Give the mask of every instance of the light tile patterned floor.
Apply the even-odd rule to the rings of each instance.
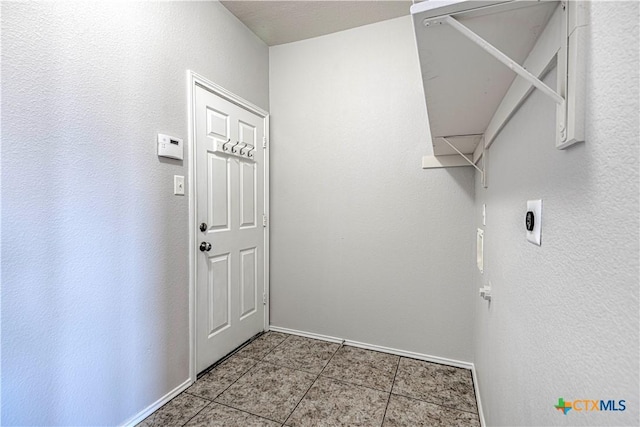
[[[358,348],[275,332],[267,332],[253,341],[201,378],[185,391],[140,423],[140,427],[171,426],[285,426],[291,427],[322,426],[480,426],[471,375],[470,371]]]

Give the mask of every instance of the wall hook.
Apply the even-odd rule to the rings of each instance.
[[[235,154],[237,152],[236,147],[241,143],[238,141],[237,140],[236,144],[233,145],[231,149],[231,152]]]

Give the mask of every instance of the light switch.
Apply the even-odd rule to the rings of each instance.
[[[527,211],[524,218],[526,237],[528,241],[541,247],[541,236],[542,214],[542,200],[538,199],[539,200],[531,200],[527,201]]]
[[[174,195],[184,195],[185,193],[184,176],[176,175],[174,175]]]

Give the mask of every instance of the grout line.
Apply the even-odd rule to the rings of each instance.
[[[157,409],[151,414],[141,421],[134,426],[135,427],[142,424],[142,422],[148,420],[150,417],[153,421],[156,415],[164,408],[174,401],[177,398],[185,394],[195,398],[204,400],[208,403],[192,417],[187,420],[183,425],[183,426],[187,423],[200,412],[205,408],[212,402],[208,399],[200,397],[201,396],[196,396],[190,393],[187,393],[185,389],[173,398]]]
[[[316,382],[319,376],[313,380],[311,384],[302,396],[300,400],[298,401],[296,405],[287,417],[284,422],[283,425],[285,425],[290,418],[298,407],[302,400],[305,398],[309,391],[313,386]]]
[[[184,391],[184,394],[188,394],[190,396],[197,397],[203,399],[204,399],[210,402],[213,402],[213,400],[205,397],[199,396],[190,392]]]
[[[317,378],[322,373],[333,357],[342,347],[341,345],[333,352],[331,356],[318,374],[300,368],[294,367],[288,365],[282,364],[278,361],[266,360],[267,355],[271,353],[271,351],[260,360],[258,361],[297,371],[302,372],[309,375],[315,375]],[[308,338],[316,341],[325,342],[323,341],[312,338]],[[292,336],[298,336],[291,334],[286,334],[290,336],[287,339]],[[278,346],[284,342],[278,344]],[[305,337],[303,338],[307,338],[309,337]]]
[[[286,338],[276,345],[269,349],[259,361],[264,361],[267,356],[272,353],[275,349],[281,345],[289,339],[291,335],[287,334],[288,335]]]
[[[379,389],[368,385],[363,384],[359,384],[354,382],[328,375],[325,376],[323,375],[324,378],[328,378],[337,381],[341,383],[355,386],[362,387],[372,390],[385,393],[391,393],[393,386],[393,380],[389,391],[383,389]],[[383,354],[398,357],[398,361],[396,367],[394,371],[394,381],[395,379],[395,375],[397,372],[398,367],[401,356],[399,356],[383,352],[356,347],[344,344],[338,350],[338,351],[344,346],[348,347],[353,348],[367,352],[371,352]],[[349,360],[350,365],[354,363],[353,361]],[[323,370],[320,375],[322,375],[324,371],[324,368]],[[342,340],[343,344],[346,341]],[[333,355],[337,354],[337,352]]]
[[[259,362],[260,361],[255,361],[255,359],[249,359],[254,361],[255,362],[248,370],[243,373],[227,387],[215,397],[213,401],[219,397],[224,393],[231,387],[234,385],[242,378],[248,373],[256,367]]]
[[[391,389],[390,389],[388,398],[387,402],[383,416],[381,426],[383,426],[390,401],[391,396],[393,389],[393,387],[395,384],[396,377],[399,369],[400,359],[402,358],[398,357],[398,361],[396,367],[393,380],[391,384]]]
[[[307,375],[316,376],[320,375],[314,372],[306,371],[298,368],[294,368],[290,366],[274,362],[275,361],[261,360],[260,359],[259,363],[269,364],[274,366],[281,367],[303,373]]]
[[[244,357],[245,359],[249,359],[255,362],[251,367],[224,390],[217,395],[215,399],[219,398],[219,397],[250,371],[257,367],[260,363],[264,363],[271,364],[277,366],[281,366],[271,362],[264,360],[268,354],[272,352],[278,347],[288,340],[291,335],[287,334],[288,336],[283,340],[267,352],[262,358],[258,360],[252,358]],[[214,400],[213,402],[244,412],[275,422],[280,423],[280,421],[270,419],[257,414],[255,414]],[[310,374],[304,371],[298,370],[307,374]],[[283,424],[288,420],[288,416]]]
[[[273,365],[304,373],[310,375],[315,375],[317,380],[320,377],[331,379],[339,382],[344,384],[356,386],[365,388],[379,392],[390,393],[391,391],[376,388],[368,385],[360,384],[331,376],[324,376],[323,372],[335,355],[343,346],[341,345],[332,355],[319,374],[301,369],[282,364],[278,361],[266,360],[259,360],[259,362]],[[363,349],[361,350],[384,354],[389,354],[373,350]],[[398,361],[401,357],[401,356],[391,355],[398,357]],[[347,345],[343,345],[347,347],[351,347],[352,346]],[[359,347],[353,347],[354,349]],[[397,365],[396,368],[397,371]],[[392,385],[393,388],[393,382]]]
[[[333,353],[318,375],[316,376],[319,377],[320,377],[326,368],[337,353],[342,347],[344,343],[344,339],[343,342]]]
[[[263,361],[256,360],[251,358],[255,363],[245,372],[241,375],[227,387],[215,397],[212,403],[215,403],[232,408],[239,411],[244,412],[263,418],[279,423],[279,421],[273,420],[257,414],[252,413],[248,411],[240,409],[225,403],[214,400],[218,398],[234,385],[243,377],[252,370],[257,367],[258,364]]]
[[[192,419],[196,417],[206,408],[210,406],[213,402],[207,400],[209,399],[204,399],[208,401],[208,402],[206,405],[190,418],[184,423],[183,422],[182,426],[186,426]],[[197,396],[196,396],[194,397],[199,397]]]
[[[190,421],[194,418],[207,407],[214,403],[220,403],[215,401],[219,396],[227,390],[233,385],[248,372],[258,364],[257,360],[247,371],[242,374],[234,381],[227,387],[221,392],[216,395],[216,397],[212,400],[199,396],[197,396],[187,392],[186,389],[183,393],[208,401],[209,403],[199,411],[184,424],[182,425],[184,426]],[[231,356],[236,354],[236,350],[229,355],[229,356],[224,359],[225,360],[229,359]],[[217,363],[216,368],[222,364],[218,364]],[[254,360],[253,358],[249,360]],[[242,348],[242,346],[238,348]],[[236,409],[238,408],[233,408]]]
[[[184,391],[184,393],[207,400],[213,402],[222,394],[226,391],[233,385],[241,378],[258,364],[260,361],[251,358],[247,358],[241,357],[243,359],[253,361],[254,363],[244,372],[228,386],[214,397],[213,399],[206,398],[187,391],[188,389]]]
[[[293,414],[299,405],[306,396],[310,390],[320,377],[326,367],[331,361],[337,352],[342,348],[342,343],[333,353],[329,359],[320,372],[316,376],[316,377],[311,384],[300,400],[299,400],[294,408],[289,415],[285,420],[283,424],[283,426],[286,424],[289,419]],[[344,344],[344,339],[343,342]]]
[[[324,378],[333,380],[338,382],[344,384],[352,386],[366,388],[377,392],[386,393],[390,393],[390,391],[383,390],[379,389],[369,386],[361,384],[359,384],[339,378],[337,378],[330,376],[323,376],[325,375],[321,376]]]
[[[231,405],[219,402],[212,402],[229,408],[230,408],[237,411],[245,413],[251,415],[280,424],[282,422],[272,419],[271,419],[261,415],[255,414],[246,410],[244,410],[231,406]]]
[[[189,393],[186,391],[182,392],[207,401],[210,402],[196,414],[187,421],[187,423],[196,416],[203,410],[208,406],[214,403],[223,404],[214,400],[219,397],[225,392],[241,378],[245,375],[257,365],[258,361],[248,358],[243,359],[248,359],[254,361],[254,363],[247,371],[243,373],[235,380],[228,386],[222,391],[216,395],[216,397],[211,400],[206,398]],[[235,355],[235,352],[231,352],[233,353],[227,358],[225,360],[229,358],[233,355]],[[187,424],[185,423],[183,426]],[[233,408],[236,409],[238,408]],[[254,415],[256,414],[251,414]]]
[[[234,409],[254,415],[258,416],[277,423],[281,423],[281,425],[284,425],[290,416],[294,412],[292,411],[287,417],[284,422],[276,421],[278,420],[273,420],[257,414],[255,414],[246,410],[243,410],[227,404],[220,402],[214,400],[213,403],[218,403],[222,405],[227,406]],[[259,360],[244,374],[241,376],[243,376],[251,370],[255,368],[260,364],[270,364],[279,367],[284,367],[267,361]],[[308,375],[312,375],[307,372],[296,369],[288,368],[290,369],[302,372]],[[232,386],[235,382],[221,393],[216,397],[216,399],[222,395],[226,390]],[[241,378],[237,378],[236,382],[240,379]],[[315,379],[311,384],[315,383]],[[297,404],[294,409],[294,411],[297,407]],[[251,359],[254,360],[256,359]],[[305,394],[306,396],[306,391]]]
[[[211,365],[196,376],[196,381],[209,373],[233,356],[253,342],[266,332],[261,332],[263,333],[256,334],[216,362]]]
[[[455,407],[443,405],[443,404],[432,401],[425,400],[410,396],[398,393],[392,393],[392,394],[406,398],[439,406],[446,409],[469,413],[475,415],[479,417],[477,411],[471,411],[459,408],[460,407]]]

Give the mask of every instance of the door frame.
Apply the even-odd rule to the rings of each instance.
[[[263,330],[267,330],[269,323],[269,232],[270,225],[269,214],[269,113],[191,70],[187,70],[188,106],[188,141],[187,145],[189,214],[189,371],[191,383],[195,382],[197,376],[196,367],[196,304],[195,300],[197,281],[197,271],[196,258],[198,254],[196,250],[197,236],[197,220],[196,216],[197,208],[195,179],[196,175],[195,144],[196,123],[195,118],[196,109],[195,102],[195,94],[198,86],[232,103],[257,115],[263,119],[265,140],[264,149],[264,210],[267,220],[264,230],[264,293],[266,297],[264,308],[264,321]]]

